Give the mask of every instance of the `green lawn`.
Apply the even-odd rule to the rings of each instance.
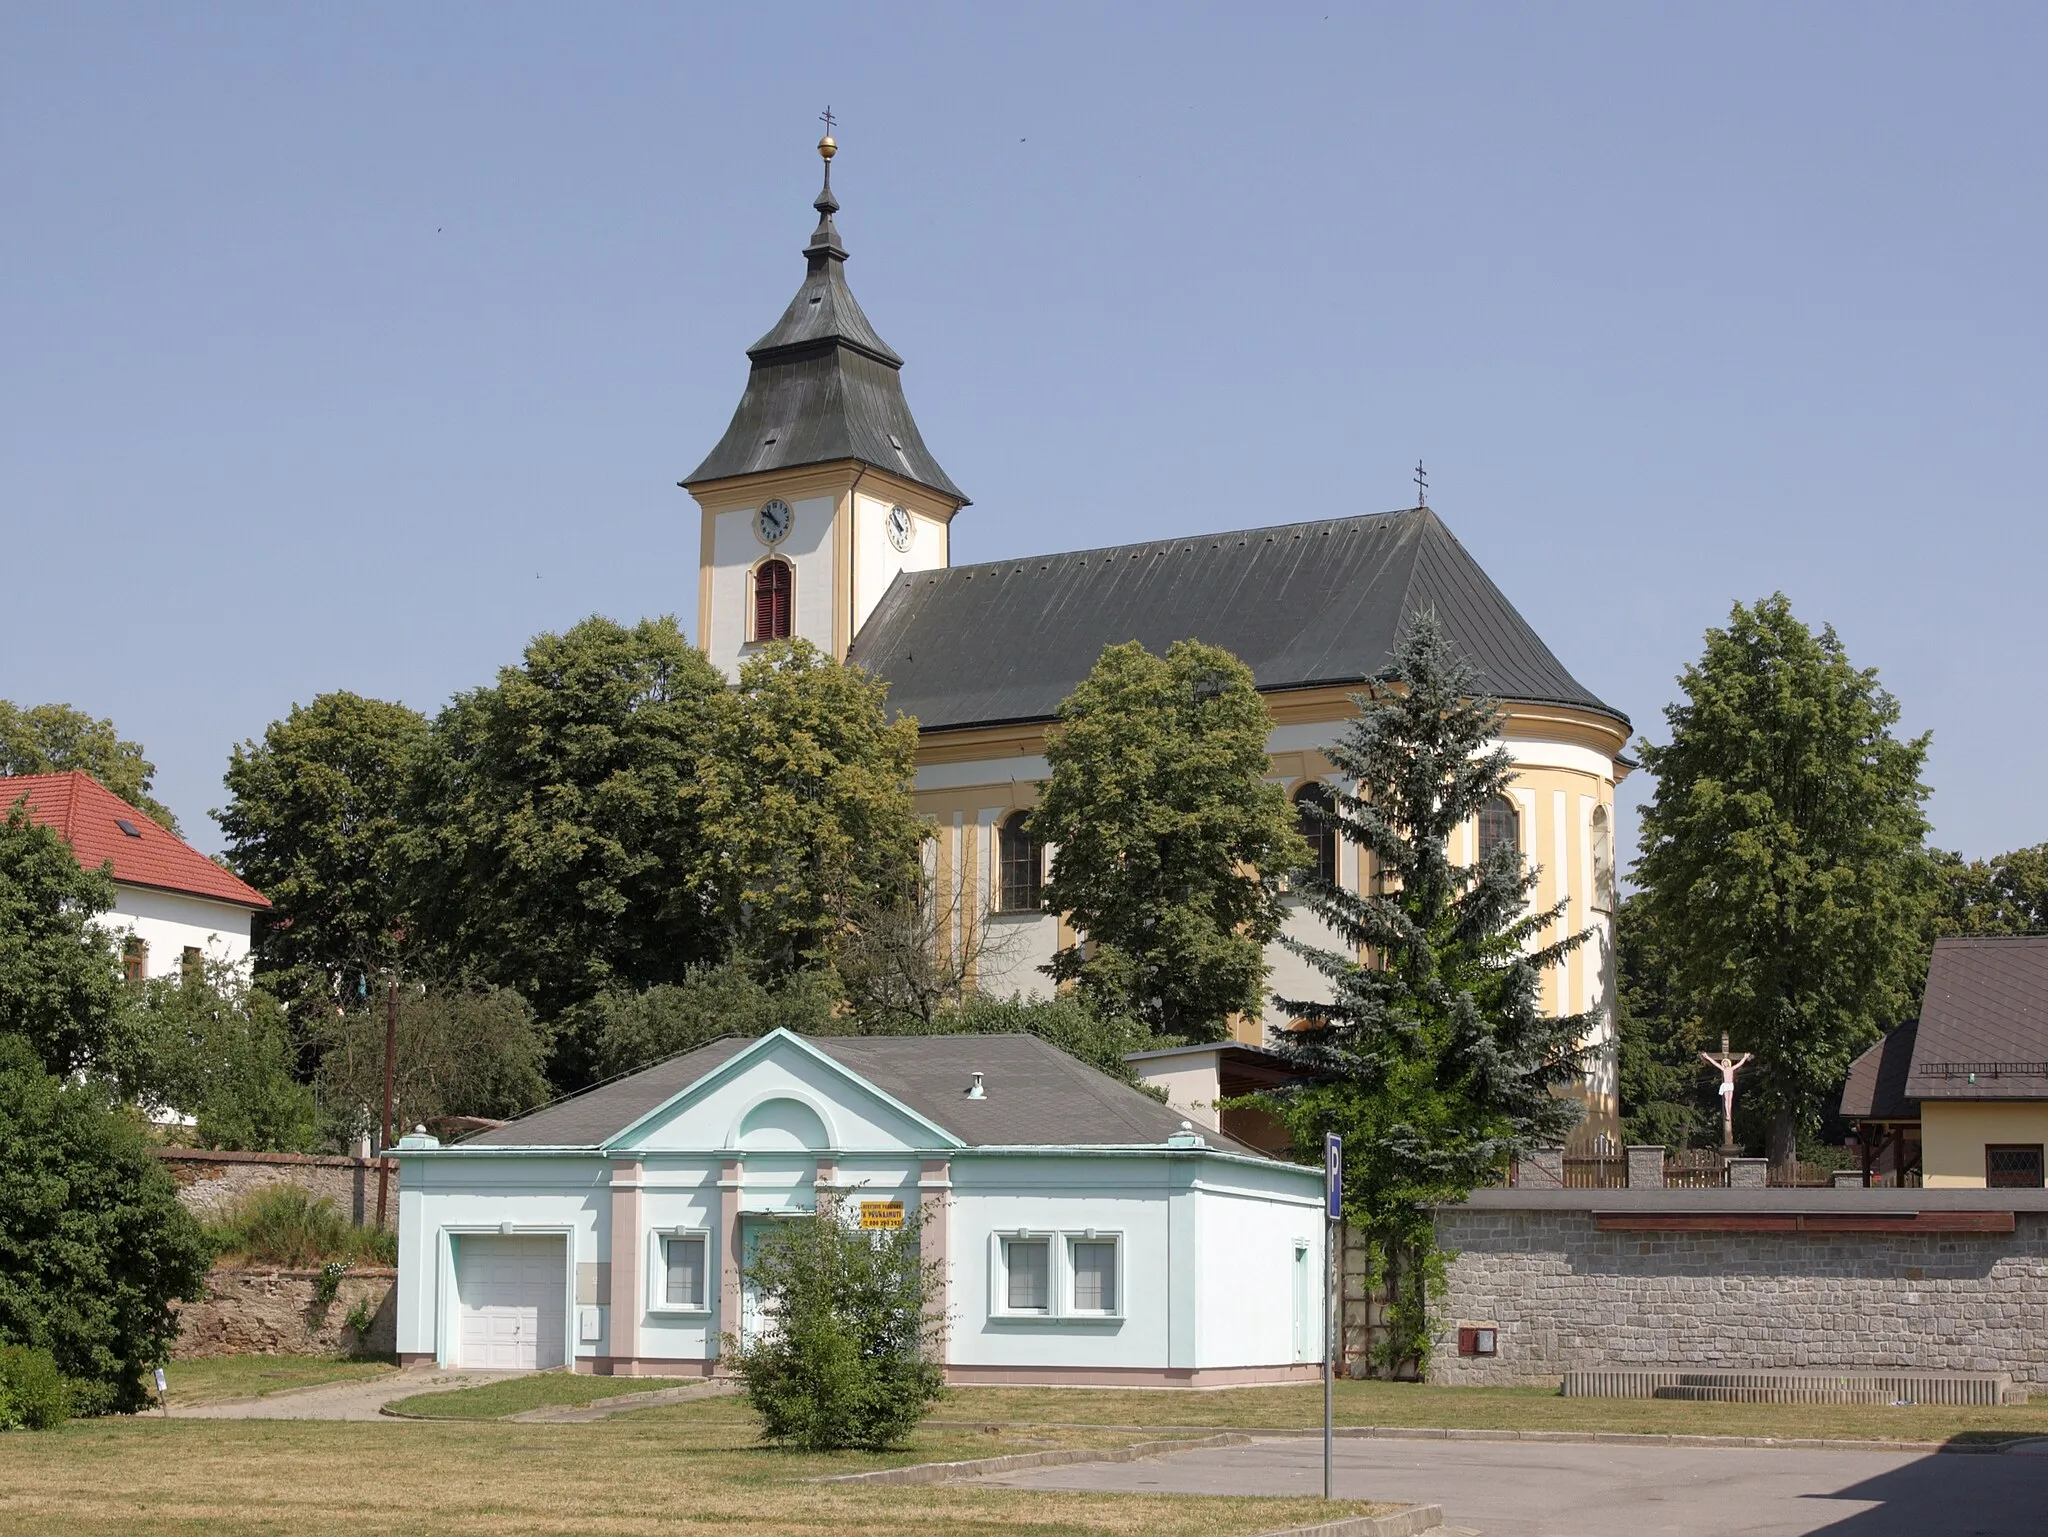
[[[1565,1398],[1550,1389],[1453,1387],[1346,1380],[1335,1385],[1338,1424],[1425,1427],[1944,1441],[2048,1437],[2048,1402],[2000,1408],[1716,1404],[1642,1399]],[[1072,1389],[963,1389],[952,1392],[935,1417],[946,1422],[1028,1422],[1164,1427],[1307,1428],[1321,1424],[1320,1385],[1181,1393]]]
[[[552,1371],[474,1387],[417,1394],[395,1401],[390,1407],[402,1413],[442,1419],[493,1419],[541,1407],[585,1405],[597,1400],[669,1388],[701,1385],[702,1379],[670,1379],[600,1376]]]
[[[114,1419],[76,1423],[57,1431],[0,1435],[0,1537],[135,1537],[298,1537],[317,1532],[375,1532],[381,1537],[662,1537],[691,1533],[769,1537],[842,1537],[870,1533],[955,1537],[1231,1537],[1381,1509],[1365,1502],[1063,1493],[972,1485],[874,1486],[811,1483],[816,1476],[936,1460],[958,1460],[1061,1445],[1119,1446],[1150,1437],[1073,1428],[926,1429],[898,1453],[810,1455],[761,1448],[755,1423],[736,1399],[713,1399],[591,1424]]]
[[[165,1369],[172,1405],[187,1405],[261,1396],[287,1389],[396,1373],[392,1362],[324,1356],[239,1355],[171,1362]]]

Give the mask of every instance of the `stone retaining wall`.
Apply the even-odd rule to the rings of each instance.
[[[313,1196],[331,1198],[338,1212],[360,1227],[376,1225],[380,1165],[389,1171],[385,1208],[385,1227],[397,1227],[399,1176],[398,1160],[292,1154],[160,1148],[152,1150],[178,1183],[180,1202],[204,1222],[218,1217],[250,1191],[275,1183],[295,1183]]]
[[[175,1305],[181,1329],[172,1353],[176,1360],[235,1354],[325,1354],[346,1351],[367,1354],[392,1354],[396,1348],[396,1271],[379,1269],[356,1270],[343,1277],[333,1301],[323,1307],[316,1301],[320,1271],[216,1269],[209,1274],[206,1299]],[[369,1333],[360,1340],[343,1325],[358,1302],[367,1299],[374,1315]]]
[[[1582,1205],[1513,1205],[1511,1192],[1482,1192],[1469,1204],[1437,1213],[1438,1244],[1453,1252],[1429,1373],[1432,1381],[1454,1384],[1555,1383],[1564,1372],[1629,1366],[1822,1371],[2009,1372],[2016,1383],[2048,1388],[2048,1210],[2010,1210],[2011,1231],[1853,1231],[1854,1209],[1844,1205],[1804,1219],[1770,1206],[1765,1217],[1730,1217],[1719,1231],[1616,1227],[1642,1218]],[[1498,1355],[1459,1355],[1459,1327],[1498,1329]],[[1655,1210],[1683,1212],[1684,1203],[1665,1198]],[[1781,1224],[1779,1231],[1754,1230],[1760,1220]],[[1858,1206],[1880,1193],[1856,1190]],[[1991,1197],[2042,1193],[1990,1192]]]

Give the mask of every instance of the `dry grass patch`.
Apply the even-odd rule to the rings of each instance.
[[[329,1356],[237,1355],[170,1362],[166,1369],[171,1404],[181,1406],[257,1397],[289,1389],[396,1374],[394,1363]]]
[[[560,1534],[748,1533],[748,1537],[844,1537],[850,1533],[912,1533],[924,1537],[1082,1537],[1229,1537],[1382,1508],[1363,1503],[1259,1498],[1219,1499],[1010,1490],[967,1484],[907,1487],[803,1483],[819,1475],[1074,1445],[1122,1446],[1142,1436],[1073,1427],[924,1431],[903,1452],[803,1456],[755,1445],[756,1421],[734,1400],[706,1400],[585,1426],[490,1422],[96,1421],[45,1434],[0,1436],[0,1533],[105,1537],[144,1530],[173,1537],[280,1537],[327,1530],[374,1531],[386,1537],[556,1537]]]
[[[1636,1399],[1565,1398],[1544,1388],[1483,1388],[1344,1381],[1336,1385],[1336,1413],[1338,1424],[1509,1430],[1539,1430],[1934,1441],[2048,1437],[2048,1402],[2014,1407],[1751,1405]],[[1065,1423],[1163,1428],[1305,1429],[1321,1425],[1320,1385],[1182,1393],[1077,1389],[956,1389],[936,1413],[942,1421]]]

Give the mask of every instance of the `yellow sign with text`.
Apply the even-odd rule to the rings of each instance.
[[[860,1227],[865,1230],[901,1230],[904,1225],[904,1204],[900,1201],[861,1201],[860,1206]]]

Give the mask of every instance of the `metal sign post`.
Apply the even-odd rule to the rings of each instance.
[[[1325,1133],[1326,1259],[1324,1281],[1324,1350],[1323,1496],[1327,1500],[1334,1499],[1333,1447],[1334,1369],[1340,1331],[1338,1320],[1340,1281],[1342,1202],[1342,1138],[1335,1133]]]

